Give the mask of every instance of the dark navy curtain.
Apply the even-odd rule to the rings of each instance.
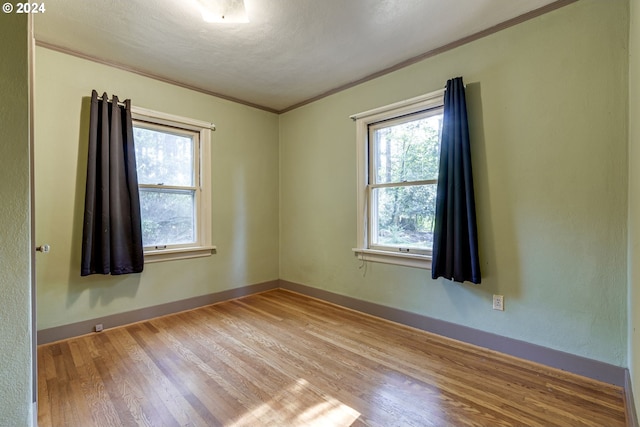
[[[478,253],[478,243],[469,135],[464,84],[461,76],[447,82],[444,100],[443,126],[441,136],[441,150],[437,192],[432,265],[432,278],[442,277],[458,282],[468,281],[478,284],[482,281]]]
[[[110,102],[106,93],[100,98],[94,89],[91,101],[89,143],[82,247],[81,276],[93,274],[109,274],[116,275],[142,272],[144,264],[138,187],[133,135],[130,100],[124,101],[124,107],[120,106],[116,95]]]

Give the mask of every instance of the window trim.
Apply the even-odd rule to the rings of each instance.
[[[211,194],[211,132],[215,130],[215,125],[212,123],[155,111],[138,107],[132,106],[132,118],[134,122],[142,122],[154,125],[167,126],[191,132],[198,133],[196,150],[199,173],[194,184],[196,188],[197,197],[196,208],[196,227],[197,241],[195,245],[182,245],[165,249],[144,249],[144,263],[211,256],[216,253],[216,246],[212,245]]]
[[[351,249],[360,260],[384,263],[426,269],[431,269],[432,254],[426,254],[395,252],[371,248],[369,240],[368,208],[369,180],[369,163],[368,158],[369,136],[369,125],[387,120],[391,120],[403,115],[407,115],[434,108],[442,107],[444,103],[444,88],[430,93],[353,115],[349,117],[356,122],[356,138],[357,198],[357,246]]]

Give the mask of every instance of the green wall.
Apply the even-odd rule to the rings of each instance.
[[[637,259],[640,255],[640,122],[638,118],[640,114],[640,80],[638,76],[640,72],[640,0],[631,0],[630,5],[629,64],[629,184],[628,189],[629,199],[628,222],[628,305],[629,321],[628,331],[629,337],[629,346],[628,365],[630,372],[634,394],[636,410],[640,409],[640,313],[633,308],[640,306],[640,263]]]
[[[36,101],[35,160],[36,234],[38,242],[51,244],[51,253],[39,258],[37,266],[38,330],[277,279],[278,275],[278,117],[273,114],[43,48],[36,48]],[[122,276],[92,276],[81,278],[79,272],[83,215],[88,131],[88,99],[92,89],[118,95],[120,99],[130,98],[134,105],[167,113],[213,122],[218,128],[212,135],[212,196],[213,242],[219,250],[212,257],[147,264],[142,274]]]
[[[0,62],[0,97],[3,101],[0,105],[0,168],[2,175],[0,182],[0,281],[0,381],[0,426],[27,426],[32,424],[32,379],[31,266],[30,195],[30,168],[28,58],[29,31],[26,15],[0,14],[0,51],[2,55]]]
[[[627,145],[628,1],[584,0],[292,111],[280,116],[280,278],[333,292],[405,310],[621,366],[627,365],[627,246]],[[483,279],[481,286],[430,279],[430,271],[375,263],[361,264],[350,250],[356,245],[356,177],[355,126],[349,115],[440,89],[449,77],[463,76],[467,86]],[[505,312],[491,310],[491,294],[505,295]]]

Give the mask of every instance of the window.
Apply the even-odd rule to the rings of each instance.
[[[352,116],[356,122],[358,158],[358,247],[354,249],[360,259],[423,268],[430,268],[439,160],[439,152],[444,90]]]
[[[211,255],[215,248],[211,243],[210,136],[213,124],[179,117],[134,107],[132,111],[136,158],[141,210],[143,244],[145,253],[145,262],[151,262]]]

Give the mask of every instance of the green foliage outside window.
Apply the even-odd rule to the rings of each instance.
[[[145,247],[191,243],[196,241],[194,150],[194,139],[190,134],[174,133],[147,128],[140,126],[134,126],[134,134],[137,168],[140,191],[143,243]]]
[[[373,190],[372,197],[378,213],[374,217],[377,222],[377,236],[373,236],[377,244],[404,247],[431,248],[432,244],[435,212],[436,183],[406,185],[418,181],[437,180],[439,159],[439,138],[442,116],[436,115],[390,126],[377,128],[375,132],[375,184],[401,183],[404,185],[379,187]]]

